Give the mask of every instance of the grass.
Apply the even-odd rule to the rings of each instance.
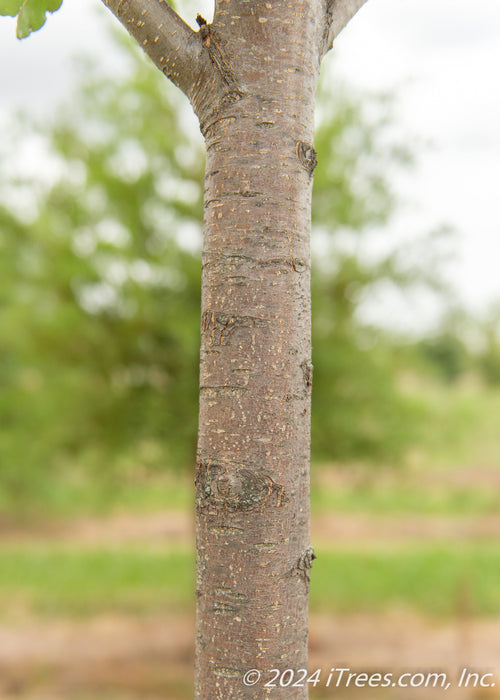
[[[166,552],[162,549],[126,548],[90,550],[61,547],[47,549],[39,546],[26,545],[21,548],[4,547],[0,552],[0,618],[6,618],[18,609],[43,616],[88,616],[106,612],[143,615],[192,610],[194,597],[193,553],[189,551]],[[314,566],[311,585],[311,610],[338,613],[383,611],[394,607],[411,609],[432,617],[453,617],[459,615],[500,615],[500,544],[485,544],[479,543],[460,547],[426,546],[361,551],[321,550]]]
[[[468,488],[447,487],[446,484],[423,487],[413,483],[407,483],[403,479],[381,484],[374,483],[364,484],[340,484],[334,487],[313,482],[311,493],[311,503],[312,513],[363,513],[371,515],[408,515],[412,514],[462,516],[500,513],[500,500],[495,490],[488,485]]]
[[[500,391],[498,387],[484,387],[473,382],[448,386],[422,381],[418,387],[413,387],[412,394],[416,395],[427,405],[430,417],[422,434],[419,447],[419,460],[424,467],[444,467],[452,470],[459,466],[468,466],[476,464],[498,466],[500,462],[500,440],[498,434],[498,415],[500,415]]]
[[[379,612],[395,607],[411,609],[431,617],[452,617],[466,615],[478,615],[483,616],[500,614],[500,545],[473,545],[464,546],[416,546],[366,552],[336,551],[320,551],[311,584],[311,609],[316,610],[333,609],[338,612]]]
[[[112,611],[128,614],[142,614],[192,610],[194,594],[194,553],[139,546],[94,549],[49,545],[0,546],[0,617],[5,619],[20,610],[43,616],[86,616]],[[433,406],[436,419],[429,427],[429,432],[419,454],[419,466],[412,476],[404,471],[381,478],[375,469],[363,482],[337,478],[333,484],[318,469],[312,484],[312,512],[362,513],[369,515],[412,515],[471,516],[500,513],[500,499],[493,483],[472,482],[467,488],[445,481],[456,466],[480,466],[493,474],[500,463],[500,444],[497,418],[500,413],[500,393],[467,388],[433,390],[422,387]],[[343,613],[383,611],[394,606],[407,608],[434,617],[452,617],[458,615],[500,615],[500,543],[479,541],[456,545],[410,543],[389,549],[379,545],[366,552],[358,547],[351,551],[338,548],[321,551],[312,571],[311,609]],[[41,496],[40,518],[68,518],[88,514],[101,515],[116,511],[136,513],[193,508],[193,477],[166,475],[105,484],[78,479],[47,483]],[[0,490],[0,511],[7,522],[18,506],[3,498]]]
[[[170,473],[162,476],[152,476],[138,481],[134,480],[116,479],[108,482],[97,477],[73,481],[60,478],[54,481],[47,481],[43,489],[23,500],[15,500],[2,491],[0,482],[0,512],[4,518],[16,522],[39,520],[69,519],[85,515],[102,516],[118,511],[137,514],[168,510],[184,510],[192,508],[194,503],[194,478],[187,478],[182,474],[176,475]]]
[[[89,550],[65,547],[25,546],[21,548],[3,547],[0,551],[0,617],[8,617],[12,611],[18,609],[46,616],[88,616],[105,612],[120,612],[130,614],[141,614],[152,612],[159,615],[164,610],[189,610],[194,592],[194,570],[192,554],[185,551],[167,552],[150,549],[135,549],[129,548]]]

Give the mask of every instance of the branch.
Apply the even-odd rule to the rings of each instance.
[[[200,62],[203,62],[201,42],[197,33],[188,26],[165,0],[101,0],[109,8],[162,72],[177,86],[188,95],[199,73]]]
[[[366,1],[367,0],[327,0],[326,16],[327,15],[326,27],[324,35],[322,51],[321,55],[324,56],[328,50],[332,48],[334,38],[337,36]]]

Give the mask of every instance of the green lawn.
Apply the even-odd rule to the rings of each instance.
[[[25,546],[21,548],[4,547],[0,549],[0,617],[7,617],[17,609],[50,616],[68,615],[73,616],[88,616],[104,612],[117,612],[141,614],[151,611],[159,614],[167,610],[181,611],[190,609],[194,588],[193,556],[187,551],[169,552],[145,548],[82,549],[66,547]]]
[[[314,567],[311,585],[311,609],[316,610],[330,609],[341,612],[373,612],[382,611],[391,607],[408,608],[432,617],[450,617],[466,615],[500,615],[500,545],[469,544],[465,546],[405,546],[383,549],[373,549],[368,552],[344,551],[319,551]]]
[[[80,616],[112,611],[133,614],[156,613],[192,610],[194,594],[193,554],[188,551],[166,552],[160,549],[126,548],[95,550],[25,546],[17,549],[5,547],[0,550],[0,618],[7,618],[18,609],[44,616]],[[435,617],[447,617],[466,614],[477,615],[500,615],[500,544],[470,544],[464,547],[426,546],[401,547],[390,549],[380,548],[368,551],[321,550],[314,565],[311,586],[311,609],[333,612],[377,612],[396,606],[410,609]]]
[[[365,484],[341,484],[334,486],[324,485],[313,482],[311,492],[311,503],[312,513],[363,513],[369,515],[409,515],[414,514],[427,515],[468,516],[486,514],[500,514],[500,499],[496,490],[487,484],[483,485],[479,484],[473,487],[456,487],[443,484],[420,486],[414,482],[410,482],[403,477],[379,484],[375,479]]]
[[[474,384],[468,385],[442,386],[423,382],[416,393],[427,405],[430,411],[430,417],[421,436],[421,443],[419,447],[421,464],[428,470],[440,466],[453,470],[457,467],[479,465],[500,467],[500,443],[498,427],[498,417],[500,413],[500,391],[498,387],[489,388]]]

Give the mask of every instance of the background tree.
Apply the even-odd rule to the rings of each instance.
[[[125,479],[137,471],[137,462],[147,470],[164,469],[166,465],[185,464],[192,455],[196,438],[197,371],[199,347],[199,317],[200,267],[198,256],[177,241],[198,233],[203,159],[179,126],[182,119],[176,95],[165,95],[161,88],[162,81],[127,50],[122,55],[132,71],[116,91],[109,79],[87,81],[70,107],[62,108],[51,129],[24,127],[14,149],[42,148],[47,178],[41,172],[34,179],[10,169],[17,161],[9,150],[3,159],[2,260],[2,350],[5,372],[1,417],[11,429],[2,433],[3,488],[21,499],[29,489],[40,496],[41,484],[82,478],[82,469],[90,471],[91,478],[115,486],[116,471]],[[37,438],[27,452],[22,433],[28,428]]]
[[[131,43],[115,36],[112,40],[125,68],[121,77],[102,76],[100,68],[85,60],[80,62],[74,93],[36,127],[32,118],[14,118],[3,141],[0,186],[2,209],[2,350],[4,375],[2,401],[2,461],[1,489],[6,498],[53,507],[81,485],[107,499],[120,499],[120,486],[153,479],[167,470],[189,469],[196,438],[197,384],[198,378],[202,163],[201,144],[189,128],[177,92],[146,64]],[[396,206],[389,182],[380,175],[409,160],[385,135],[390,103],[377,97],[357,99],[348,91],[339,91],[337,77],[334,100],[330,81],[323,81],[318,98],[321,113],[316,138],[325,155],[315,173],[313,231],[313,342],[317,380],[313,398],[313,460],[318,461],[400,461],[415,434],[416,406],[399,388],[396,339],[363,320],[362,303],[382,281],[402,290],[425,281],[431,267],[434,280],[440,276],[433,265],[409,270],[404,257],[391,251],[374,260],[361,254],[373,247],[374,228],[385,224]],[[43,155],[43,166],[34,174],[16,166],[18,154],[35,149]],[[29,455],[23,437],[27,423],[34,438]]]

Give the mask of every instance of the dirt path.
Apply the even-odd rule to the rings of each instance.
[[[189,698],[193,658],[193,619],[172,616],[149,619],[104,616],[86,621],[29,622],[10,629],[0,628],[0,697],[4,700],[12,698],[50,698],[54,700],[85,697],[94,700],[117,698],[159,698],[173,700]],[[500,620],[436,625],[399,610],[387,615],[355,615],[334,617],[312,616],[310,640],[310,669],[320,668],[327,673],[333,667],[344,667],[359,671],[384,673],[390,670],[447,672],[454,680],[462,667],[500,671]],[[483,697],[472,691],[464,692],[451,688],[445,697],[476,698]],[[416,690],[399,691],[398,698],[421,697]],[[491,698],[500,697],[493,688]],[[364,697],[373,698],[365,689]],[[429,689],[426,695],[434,696]]]
[[[312,517],[312,541],[317,544],[362,545],[378,542],[400,542],[416,540],[439,541],[458,541],[500,538],[500,515],[474,516],[429,516],[409,515],[373,516],[362,514],[322,514]],[[92,547],[121,545],[145,542],[163,544],[191,546],[194,540],[194,525],[191,515],[183,511],[176,511],[139,515],[129,514],[115,515],[104,518],[84,518],[62,525],[50,525],[23,528],[9,527],[0,528],[0,544],[32,544],[38,542]]]

